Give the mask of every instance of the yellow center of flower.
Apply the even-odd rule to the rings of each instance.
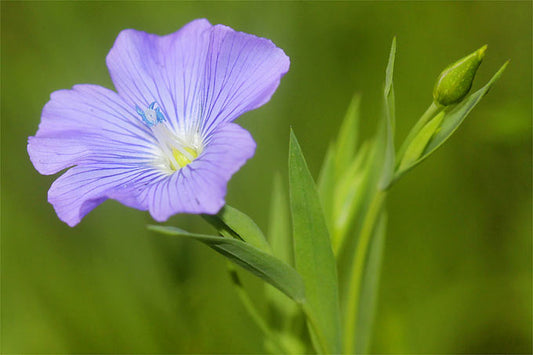
[[[189,157],[185,155],[177,149],[176,148],[172,148],[172,154],[175,161],[179,166],[180,167],[175,167],[173,163],[175,162],[171,161],[171,163],[173,170],[177,170],[184,167],[190,163],[195,159],[197,158],[199,154],[198,153],[195,149],[187,147],[184,148],[184,150],[191,155]]]

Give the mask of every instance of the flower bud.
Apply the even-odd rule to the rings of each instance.
[[[452,64],[445,69],[439,76],[435,85],[433,92],[433,96],[435,103],[446,106],[460,102],[468,93],[472,85],[476,72],[484,57],[487,46],[485,45],[476,51]]]

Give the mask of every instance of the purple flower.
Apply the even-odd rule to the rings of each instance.
[[[223,205],[229,179],[255,152],[255,143],[249,132],[231,122],[242,114],[267,103],[279,84],[281,78],[289,69],[289,58],[269,40],[236,31],[221,25],[212,26],[206,19],[192,21],[175,33],[163,37],[134,30],[125,30],[120,33],[106,60],[111,77],[118,93],[96,85],[76,85],[70,90],[55,91],[43,109],[40,125],[35,137],[29,137],[28,151],[35,168],[42,174],[53,174],[71,167],[53,183],[48,193],[48,200],[54,207],[59,219],[74,227],[91,210],[110,197],[130,207],[149,211],[155,220],[164,221],[175,213],[217,213]]]

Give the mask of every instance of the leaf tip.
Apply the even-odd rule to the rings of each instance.
[[[290,129],[290,136],[289,149],[291,149],[291,147],[295,146],[299,147],[299,144],[294,131],[292,127]]]
[[[509,64],[511,61],[511,59],[509,59],[502,65],[503,66],[499,69],[503,72]]]

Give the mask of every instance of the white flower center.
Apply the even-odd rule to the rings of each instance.
[[[152,102],[145,111],[136,106],[136,110],[145,125],[150,128],[154,136],[158,142],[167,164],[171,171],[175,171],[180,169],[189,164],[199,156],[203,149],[201,138],[198,133],[191,133],[179,136],[173,132],[167,121],[156,102]]]

